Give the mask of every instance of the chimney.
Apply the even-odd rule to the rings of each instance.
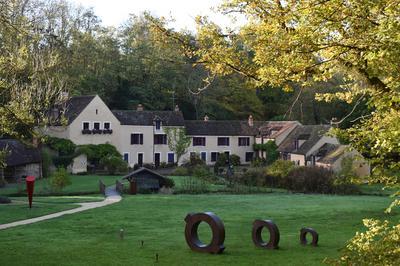
[[[143,111],[144,109],[142,104],[138,104],[137,107],[137,111]]]
[[[209,121],[209,118],[206,114],[204,117],[204,121],[207,121],[205,122]]]
[[[248,120],[248,125],[251,127],[255,126],[254,125],[254,121],[252,115],[249,115]]]
[[[175,112],[179,112],[180,110],[179,111],[179,106],[177,105],[175,105],[175,109],[174,110]]]

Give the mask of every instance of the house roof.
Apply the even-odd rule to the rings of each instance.
[[[148,111],[126,110],[114,110],[113,113],[119,121],[120,121],[121,125],[140,125],[149,126],[153,125],[153,121],[157,119],[161,119],[163,126],[184,126],[184,120],[183,115],[181,111]]]
[[[300,123],[296,121],[270,121],[265,124],[266,125],[261,126],[259,130],[259,134],[264,137],[274,139],[278,137],[289,129],[297,125],[300,125]]]
[[[92,95],[88,96],[75,96],[70,98],[66,103],[65,114],[64,114],[68,121],[68,125],[72,123],[86,107],[96,96]]]
[[[248,125],[248,121],[228,120],[210,120],[206,121],[202,120],[185,120],[186,131],[187,135],[198,136],[206,135],[215,136],[254,136],[258,134],[258,129],[260,122],[256,121],[252,127]]]
[[[325,164],[332,164],[338,160],[346,151],[348,147],[345,145],[334,145],[334,147],[331,147],[331,148],[322,158],[318,159],[318,161],[317,162]]]
[[[320,139],[330,128],[330,125],[298,125],[288,136],[281,144],[278,148],[278,151],[305,155]],[[295,143],[296,140],[304,140],[304,143],[296,150]]]
[[[126,179],[130,181],[138,175],[144,172],[150,173],[153,176],[161,180],[165,180],[165,177],[161,175],[156,172],[144,167],[142,167],[134,171],[123,177],[122,178],[122,179]]]
[[[40,163],[42,158],[39,149],[30,148],[21,143],[20,141],[12,139],[0,139],[0,150],[6,149],[9,151],[6,157],[6,162],[7,166],[16,166],[34,163]]]

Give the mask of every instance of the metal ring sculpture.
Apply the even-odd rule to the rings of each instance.
[[[194,251],[209,253],[218,254],[223,252],[225,248],[224,246],[225,234],[224,224],[223,223],[218,216],[211,212],[206,212],[202,213],[191,213],[187,215],[184,220],[186,221],[185,234],[186,241],[189,247]],[[202,243],[199,239],[198,234],[198,227],[201,222],[205,222],[211,227],[212,233],[212,238],[211,243],[207,244]]]
[[[317,246],[318,240],[319,235],[318,234],[314,229],[310,228],[302,228],[300,231],[300,243],[303,245],[307,245],[308,243],[307,244],[306,234],[309,233],[312,235],[312,240],[310,244],[313,246]]]
[[[252,237],[253,241],[256,246],[268,249],[277,249],[280,238],[280,235],[279,230],[275,223],[271,220],[256,220],[253,222]],[[268,242],[264,242],[261,235],[262,230],[264,227],[268,228],[270,234],[270,238]]]

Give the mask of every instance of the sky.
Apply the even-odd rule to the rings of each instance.
[[[96,15],[100,17],[104,26],[118,26],[126,20],[128,19],[129,14],[134,14],[138,15],[144,11],[150,11],[152,14],[157,16],[172,17],[177,21],[169,25],[177,30],[187,29],[191,31],[195,31],[195,17],[198,15],[205,15],[209,16],[211,20],[224,27],[230,25],[231,25],[231,20],[211,10],[212,7],[216,8],[220,4],[222,3],[222,0],[70,0],[70,2],[87,7],[93,7]]]

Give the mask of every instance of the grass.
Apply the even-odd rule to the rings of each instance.
[[[10,223],[11,222],[21,220],[28,219],[53,213],[78,207],[80,206],[75,203],[84,202],[99,201],[103,200],[103,197],[99,195],[100,196],[83,196],[65,197],[61,196],[55,197],[34,197],[32,207],[33,208],[29,209],[28,201],[27,197],[11,197],[12,203],[10,204],[0,204],[0,224]]]
[[[0,257],[0,265],[154,265],[156,252],[159,256],[159,265],[320,265],[324,258],[338,256],[341,249],[357,230],[363,230],[362,218],[367,217],[383,218],[398,221],[400,214],[396,212],[390,215],[383,213],[383,209],[389,204],[390,199],[386,197],[366,196],[336,196],[271,193],[262,195],[222,195],[218,194],[198,195],[147,195],[127,196],[119,203],[105,207],[34,224],[0,231],[0,249],[3,253]],[[183,220],[188,212],[214,211],[225,223],[226,238],[225,242],[226,250],[220,256],[193,252],[187,247],[184,237],[185,224]],[[258,218],[274,220],[278,226],[281,234],[280,249],[273,251],[256,248],[251,241],[251,229],[253,220]],[[319,247],[301,246],[298,238],[300,228],[305,226],[315,228],[320,234]],[[200,239],[208,239],[207,227],[201,226]],[[122,227],[125,232],[125,239],[119,239],[119,231]],[[145,241],[142,248],[140,242]]]
[[[107,186],[115,184],[116,180],[121,178],[121,176],[109,176],[87,175],[72,175],[70,176],[72,184],[66,187],[58,194],[60,195],[95,194],[99,193],[99,180],[102,180]],[[0,188],[0,195],[6,196],[19,195],[25,195],[26,193],[25,189],[26,189],[24,182],[20,187],[20,191],[17,184],[10,184],[4,188]],[[50,194],[54,194],[49,191],[48,179],[40,179],[35,181],[34,194],[38,195],[43,196]]]

